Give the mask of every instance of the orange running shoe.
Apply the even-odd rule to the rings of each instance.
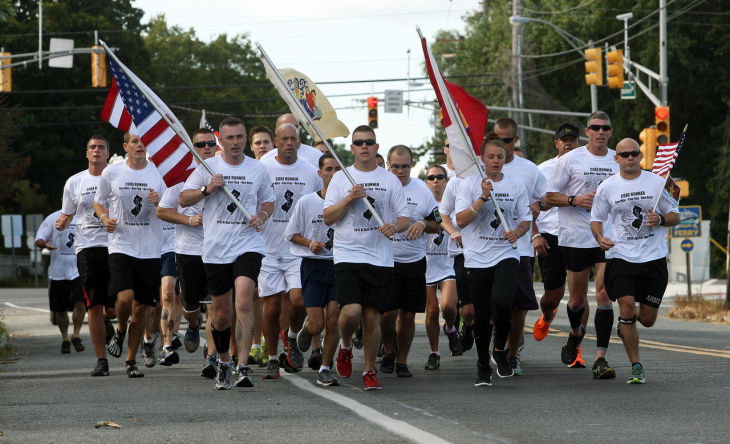
[[[533,335],[536,341],[541,341],[547,336],[552,319],[549,323],[544,321],[544,316],[541,314],[540,318],[535,322],[533,330]],[[553,319],[554,321],[557,311],[557,307],[553,312]]]
[[[581,348],[579,345],[577,348],[577,354],[576,358],[572,363],[567,366],[570,368],[584,368],[586,367],[585,362],[582,358],[581,353]]]

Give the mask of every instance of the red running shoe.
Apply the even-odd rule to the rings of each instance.
[[[352,350],[345,350],[340,345],[336,361],[336,368],[339,375],[345,378],[349,378],[352,373],[352,365],[351,361],[352,357]]]
[[[367,373],[363,375],[364,389],[365,391],[376,390],[382,390],[382,387],[376,375],[376,370],[372,370],[367,372]]]

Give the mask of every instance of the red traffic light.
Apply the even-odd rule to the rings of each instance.
[[[662,120],[667,119],[669,115],[669,111],[668,107],[656,107],[655,111],[655,115],[657,119],[661,119]]]
[[[367,104],[369,108],[372,108],[377,107],[378,103],[378,101],[377,97],[369,97],[367,100]]]

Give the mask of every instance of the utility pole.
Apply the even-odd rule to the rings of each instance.
[[[668,73],[666,27],[667,25],[667,4],[666,0],[659,0],[659,42],[660,58],[659,62],[660,66],[660,93],[662,105],[667,107],[668,103]]]
[[[513,61],[512,65],[513,79],[512,101],[515,107],[520,109],[524,108],[524,101],[522,77],[522,28],[520,23],[513,23],[512,30],[512,51]],[[522,126],[524,123],[524,114],[520,111],[516,117],[519,123],[518,128],[518,133],[523,149],[525,146],[525,132]],[[513,0],[513,16],[518,16],[521,8],[521,0]]]

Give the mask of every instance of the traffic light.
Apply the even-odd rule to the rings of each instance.
[[[602,52],[601,48],[591,48],[584,51],[586,61],[585,66],[586,73],[585,77],[587,85],[594,85],[601,86],[603,85],[602,64]]]
[[[8,66],[12,63],[11,54],[10,52],[0,52],[0,92],[10,92],[12,89],[12,77],[11,68]]]
[[[608,81],[607,81],[609,88],[623,88],[624,80],[623,58],[623,54],[622,50],[615,50],[607,53],[606,57],[607,59]]]
[[[374,129],[378,128],[378,99],[375,97],[367,97],[368,115],[368,126]]]
[[[92,52],[91,55],[92,87],[107,88],[106,61],[106,55],[102,46],[92,46],[93,51],[99,50],[102,52]]]
[[[643,155],[643,157],[640,163],[640,167],[645,170],[651,170],[656,156],[657,147],[656,138],[657,131],[656,128],[644,128],[639,135],[641,142],[640,150]]]
[[[666,144],[670,143],[670,110],[668,106],[655,107],[656,140],[658,145]]]

